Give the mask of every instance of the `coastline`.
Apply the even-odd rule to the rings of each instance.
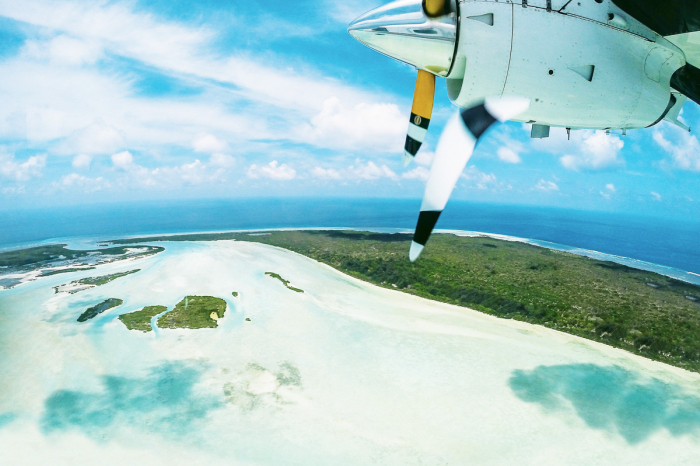
[[[440,257],[439,261],[420,261],[417,269],[407,263],[404,247],[410,241],[411,233],[401,229],[375,228],[379,233],[359,229],[321,228],[316,229],[277,228],[227,232],[145,236],[99,241],[98,246],[117,246],[125,248],[134,243],[243,241],[262,243],[280,247],[326,263],[343,272],[374,284],[421,296],[433,301],[455,304],[506,319],[514,319],[555,329],[670,364],[698,371],[698,345],[691,329],[696,329],[696,311],[691,303],[700,304],[700,288],[690,273],[627,258],[545,242],[472,231],[439,230],[431,244]],[[502,241],[501,246],[486,244],[496,255],[483,256],[483,250],[469,245],[485,242],[457,241],[461,239]],[[560,258],[553,262],[551,253],[560,254]],[[672,330],[679,325],[685,330],[679,333]],[[369,240],[365,247],[355,240]],[[684,343],[671,343],[678,336]],[[541,252],[527,252],[527,248],[533,248]],[[453,279],[456,271],[463,278]],[[35,270],[26,277],[35,278]],[[579,260],[565,259],[566,254]],[[601,291],[599,283],[608,284]]]
[[[641,270],[660,274],[672,278],[684,281],[691,284],[700,286],[700,274],[673,267],[624,256],[557,243],[542,240],[485,232],[466,230],[444,229],[435,229],[435,233],[444,233],[467,237],[477,237],[482,236],[507,241],[519,242],[599,260],[605,260]],[[413,234],[413,230],[404,228],[366,227],[320,227],[316,228],[273,228],[228,230],[188,233],[137,235],[131,235],[118,238],[120,242],[126,240],[138,242],[143,241],[156,241],[148,238],[169,238],[184,237],[197,235],[238,234],[263,233],[281,231],[346,231],[381,233],[392,233]],[[118,244],[109,239],[105,241],[111,244]],[[95,244],[103,241],[95,240]]]
[[[549,249],[522,241],[507,241],[481,235],[463,236],[440,234],[433,236],[429,256],[411,264],[405,256],[405,248],[410,242],[410,235],[344,231],[277,231],[264,236],[245,234],[230,239],[268,244],[296,252],[329,265],[342,272],[382,287],[472,309],[504,319],[512,319],[559,330],[668,364],[700,372],[700,321],[698,317],[700,289],[697,285],[656,273],[587,257]]]
[[[0,295],[0,309],[5,310],[3,378],[6,388],[0,411],[15,413],[16,420],[0,431],[0,444],[11,462],[33,464],[50,455],[64,458],[80,444],[81,461],[53,461],[57,464],[129,463],[127,455],[152,456],[155,464],[173,464],[174,456],[214,464],[282,464],[293,455],[306,464],[464,464],[542,464],[542,450],[563,465],[590,464],[624,465],[691,464],[700,452],[700,422],[692,415],[700,387],[700,375],[547,327],[498,318],[470,308],[427,299],[368,283],[289,249],[244,241],[171,243],[163,253],[143,260],[142,271],[77,295],[53,294],[49,286],[61,278],[54,275]],[[233,286],[243,297],[215,329],[168,329],[146,333],[127,330],[116,315],[158,302],[175,302],[188,294],[230,297]],[[74,322],[86,299],[97,301],[109,295],[124,298],[124,304],[83,324]],[[59,411],[46,402],[68,392],[86,401]],[[264,273],[273,269],[306,292],[294,294]],[[193,407],[202,409],[201,416],[177,426],[169,420]],[[185,389],[183,398],[167,398],[167,388],[173,379]],[[673,422],[678,412],[691,415],[682,434]],[[104,380],[128,381],[116,398]],[[107,409],[104,426],[90,421],[95,408]],[[123,266],[113,262],[99,267],[100,274],[122,271]],[[46,419],[57,420],[52,431],[41,430]],[[604,416],[602,425],[589,422],[590,415]]]
[[[0,247],[0,253],[25,249],[38,246],[61,244],[66,244],[68,248],[77,249],[85,249],[105,247],[105,244],[117,244],[112,241],[138,240],[156,242],[153,238],[174,238],[186,236],[201,235],[239,234],[262,233],[280,231],[341,231],[345,230],[360,232],[364,231],[378,233],[397,233],[412,234],[413,230],[402,228],[374,227],[319,227],[315,228],[295,227],[287,228],[271,228],[218,230],[195,232],[186,232],[162,234],[128,235],[119,238],[89,237],[54,238],[7,248]],[[693,272],[670,266],[650,262],[639,259],[547,241],[501,234],[468,230],[448,229],[435,229],[434,233],[447,233],[467,237],[477,237],[482,236],[507,241],[519,242],[599,260],[609,261],[640,270],[657,273],[664,276],[700,286],[700,273]],[[0,266],[0,277],[4,269]]]

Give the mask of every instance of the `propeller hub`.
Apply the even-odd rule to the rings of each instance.
[[[430,17],[426,14],[424,0],[396,0],[366,13],[355,20],[348,27],[348,32],[357,40],[368,47],[388,56],[439,76],[445,77],[449,74],[455,53],[458,28],[458,15],[456,0],[448,0],[441,16]]]

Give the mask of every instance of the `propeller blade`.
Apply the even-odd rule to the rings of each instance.
[[[435,75],[423,70],[418,70],[418,72],[414,95],[413,103],[405,145],[405,149],[403,161],[406,167],[416,155],[424,140],[429,124],[432,113],[435,89]]]
[[[530,104],[530,99],[518,97],[503,97],[499,98],[487,98],[484,103],[457,113],[449,120],[439,140],[427,183],[409,255],[412,262],[417,259],[425,246],[459,178],[474,150],[475,146],[487,129],[497,122],[503,122],[513,118],[527,110]]]
[[[425,0],[424,5],[425,3],[425,11],[427,16],[431,17],[435,17],[444,14],[445,4],[445,0]]]

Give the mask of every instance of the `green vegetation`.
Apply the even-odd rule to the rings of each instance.
[[[53,287],[55,293],[66,292],[72,294],[94,287],[103,285],[112,281],[118,278],[138,272],[141,269],[135,269],[135,270],[96,277],[89,277],[73,281],[69,283]]]
[[[217,327],[217,320],[224,317],[226,309],[226,302],[220,298],[205,296],[187,296],[175,306],[173,310],[165,314],[158,319],[157,324],[159,328],[188,328],[192,329],[203,328],[213,328]]]
[[[279,280],[283,283],[285,287],[293,291],[303,293],[303,290],[294,287],[289,285],[290,281],[287,280],[283,278],[278,274],[273,272],[265,272],[265,275],[275,278]]]
[[[75,250],[67,249],[65,244],[42,246],[0,253],[0,289],[13,287],[20,283],[58,274],[94,269],[98,265],[126,259],[144,258],[161,252],[165,249],[160,246],[138,245],[122,246],[88,250]],[[3,276],[11,274],[26,274],[19,281],[14,279],[3,279]],[[40,269],[47,269],[38,274],[29,274]],[[66,267],[61,269],[50,270],[57,267]]]
[[[522,243],[501,241],[484,237],[470,238],[444,234],[433,234],[429,245],[415,264],[407,259],[412,235],[341,231],[279,231],[263,236],[239,233],[198,234],[162,237],[161,241],[198,241],[235,239],[267,244],[288,249],[327,264],[354,277],[388,288],[431,299],[472,308],[495,316],[537,324],[627,350],[637,354],[700,373],[700,287],[654,273]],[[133,239],[128,241],[140,242],[145,239]]]
[[[67,249],[65,244],[41,246],[18,250],[4,252],[0,253],[0,266],[9,267],[13,267],[43,262],[55,260],[62,258],[74,258],[79,255],[83,251],[74,251]]]
[[[72,268],[53,270],[45,270],[41,272],[40,277],[43,277],[50,276],[58,274],[74,272],[88,270],[92,270],[96,268],[97,267],[85,267],[81,268]]]
[[[234,297],[238,297],[239,295],[239,293],[234,291],[233,293],[232,291],[232,296]]]
[[[144,332],[150,332],[152,329],[150,322],[153,317],[167,310],[166,306],[157,305],[155,306],[149,306],[145,307],[141,310],[125,314],[119,315],[119,320],[122,321],[129,330],[136,330]]]
[[[227,232],[221,233],[198,233],[174,235],[170,235],[147,237],[127,238],[123,239],[111,240],[107,243],[112,244],[129,244],[149,242],[176,241],[213,241],[237,239],[241,239],[248,236],[257,234],[253,233]]]
[[[67,249],[65,244],[41,246],[13,251],[9,251],[0,253],[0,267],[16,267],[43,263],[53,261],[71,261],[79,259],[84,259],[93,258],[93,256],[122,256],[135,257],[155,254],[163,251],[164,248],[157,246],[137,246],[117,247],[89,250],[75,250]],[[133,253],[134,248],[145,249],[138,253]]]
[[[407,259],[412,235],[338,231],[285,231],[244,239],[285,248],[327,264],[345,273],[378,285],[431,299],[468,307],[503,318],[514,319],[541,325],[624,349],[640,355],[691,370],[700,372],[700,287],[654,273],[522,243],[501,241],[483,237],[470,238],[436,233],[416,264]]]
[[[115,298],[110,298],[94,306],[89,308],[78,317],[77,322],[84,322],[88,320],[93,318],[99,314],[115,307],[119,306],[123,304],[123,300]]]
[[[84,285],[89,285],[100,286],[110,282],[118,278],[132,274],[140,271],[140,269],[136,269],[130,271],[118,273],[97,277],[89,277],[78,280],[72,283]]]

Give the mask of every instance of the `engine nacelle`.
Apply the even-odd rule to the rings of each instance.
[[[447,0],[445,14],[435,18],[426,16],[422,0],[395,0],[360,17],[349,26],[348,31],[363,44],[391,57],[446,78],[449,98],[460,107],[468,108],[480,103],[487,97],[510,95],[526,97],[531,100],[530,108],[518,120],[545,126],[557,126],[578,129],[626,129],[647,127],[661,121],[677,101],[671,95],[670,81],[673,73],[685,64],[685,54],[673,44],[628,16],[609,0],[583,1],[553,0]]]
[[[565,14],[547,8],[547,0],[514,3],[464,0],[459,3],[460,19],[459,37],[453,66],[447,80],[448,98],[461,107],[469,107],[482,101],[486,96],[519,95],[531,98],[531,107],[517,120],[541,125],[598,129],[647,127],[661,120],[670,107],[671,99],[670,79],[674,72],[686,63],[683,52],[660,36],[644,30],[645,36],[638,33],[639,25],[607,0],[601,3],[588,1],[578,14]]]

